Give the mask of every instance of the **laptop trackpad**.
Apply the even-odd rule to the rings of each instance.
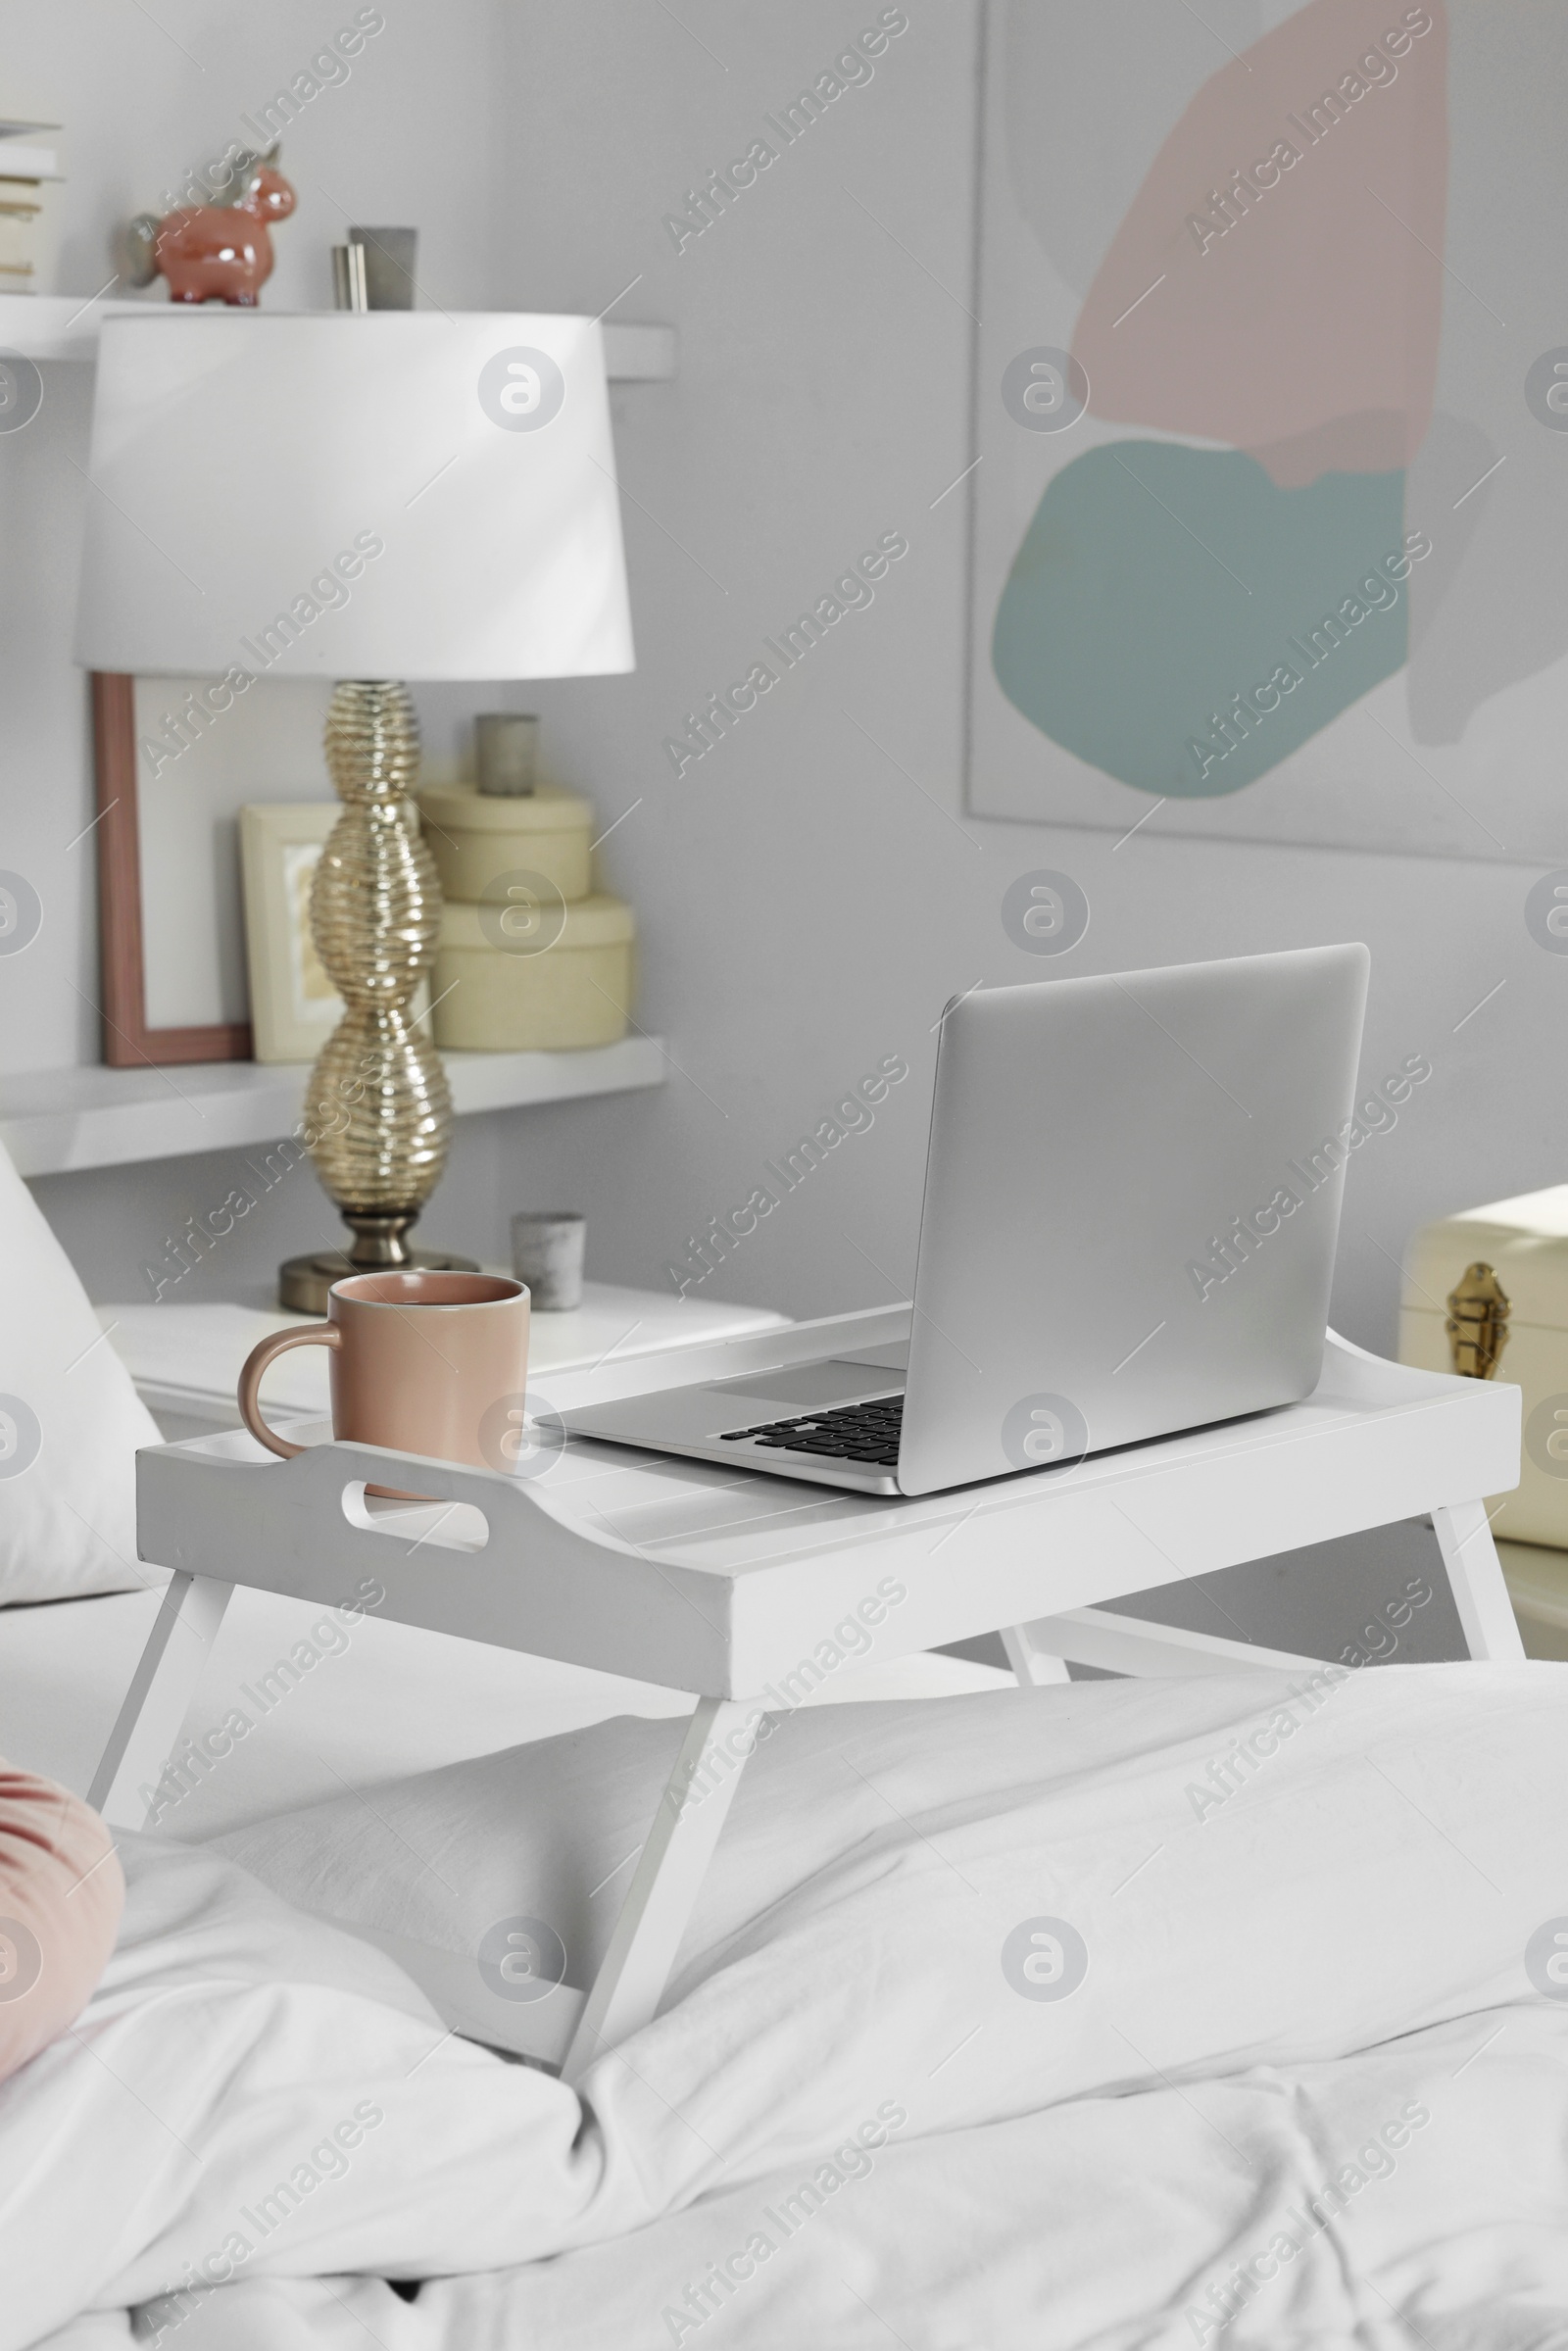
[[[728,1382],[709,1384],[704,1392],[717,1396],[763,1399],[797,1412],[824,1409],[865,1397],[902,1392],[904,1373],[852,1360],[830,1359],[790,1367]]]

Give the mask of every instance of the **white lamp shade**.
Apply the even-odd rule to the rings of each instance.
[[[395,313],[295,317],[211,310],[106,320],[101,331],[76,644],[77,661],[96,670],[180,675],[264,674],[425,680],[507,680],[629,671],[634,661],[602,338],[597,320],[560,315]]]

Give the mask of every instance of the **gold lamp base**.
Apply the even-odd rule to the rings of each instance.
[[[279,1301],[288,1310],[323,1313],[330,1285],[347,1274],[389,1269],[476,1270],[468,1258],[410,1249],[407,1238],[443,1171],[454,1118],[444,1067],[428,1035],[411,1019],[410,1005],[435,955],[441,925],[440,884],[412,802],[419,765],[418,724],[407,688],[396,682],[348,680],[335,687],[324,733],[327,764],[344,808],[315,869],[311,905],[312,928],[320,961],[344,1000],[345,1013],[318,1058],[307,1089],[302,1138],[325,1189],[355,1235],[348,1249],[329,1249],[287,1261],[280,1270]]]
[[[355,1264],[346,1251],[325,1251],[285,1260],[279,1268],[278,1295],[281,1309],[318,1316],[325,1314],[331,1285],[355,1273],[373,1271],[377,1268]],[[426,1250],[407,1250],[401,1262],[402,1269],[469,1272],[479,1270],[476,1261],[460,1255]]]
[[[331,1284],[351,1275],[389,1269],[470,1272],[479,1270],[477,1262],[460,1254],[409,1248],[405,1237],[413,1218],[349,1217],[357,1235],[352,1249],[329,1249],[286,1260],[279,1268],[278,1298],[283,1310],[324,1316]]]

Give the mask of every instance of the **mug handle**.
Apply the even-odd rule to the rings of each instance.
[[[278,1355],[291,1348],[310,1345],[321,1345],[334,1348],[341,1347],[341,1327],[332,1322],[291,1327],[267,1338],[252,1350],[241,1371],[237,1395],[238,1409],[248,1431],[266,1447],[284,1460],[296,1456],[307,1448],[274,1433],[262,1418],[260,1402],[260,1385],[266,1370]]]

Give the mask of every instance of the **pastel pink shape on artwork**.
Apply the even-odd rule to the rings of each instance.
[[[1092,414],[1120,422],[1228,444],[1251,453],[1281,486],[1305,485],[1327,469],[1385,472],[1409,464],[1430,421],[1441,321],[1446,171],[1446,21],[1441,0],[1403,10],[1387,0],[1315,0],[1214,75],[1192,102],[1157,155],[1087,295],[1072,347],[1090,378]]]

